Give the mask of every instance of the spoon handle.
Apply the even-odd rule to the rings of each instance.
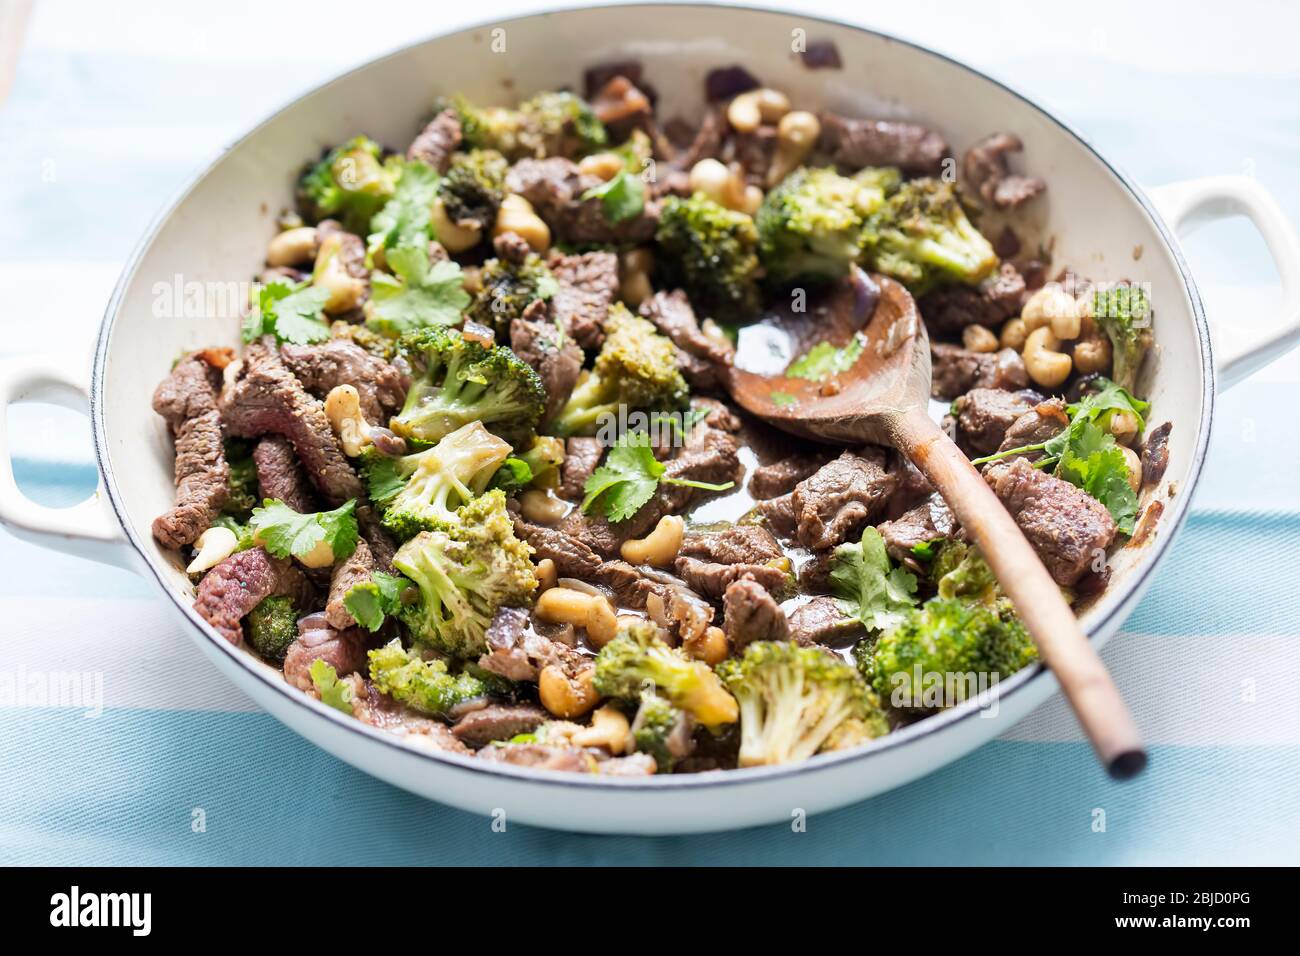
[[[891,416],[890,431],[896,447],[908,457],[936,488],[977,545],[1035,641],[1044,664],[1052,670],[1095,749],[1111,776],[1121,780],[1139,773],[1146,764],[1146,756],[1137,727],[1103,663],[1088,640],[1060,590],[1008,511],[962,452],[921,407]]]

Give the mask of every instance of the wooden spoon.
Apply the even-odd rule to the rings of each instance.
[[[801,313],[786,309],[746,333],[768,339],[758,361],[747,362],[744,337],[730,381],[731,394],[742,407],[790,433],[817,440],[848,444],[869,443],[894,447],[911,460],[937,490],[979,548],[1037,644],[1041,659],[1052,670],[1110,775],[1121,780],[1138,774],[1147,761],[1137,728],[1110,677],[1057,586],[1008,511],[965,456],[928,414],[931,373],[929,340],[912,296],[898,282],[857,272],[849,280],[830,289],[829,296]],[[789,358],[824,340],[841,347],[858,335],[863,347],[851,367],[822,382],[784,375]]]

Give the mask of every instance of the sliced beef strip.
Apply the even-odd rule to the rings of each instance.
[[[352,384],[359,393],[361,411],[369,424],[382,426],[387,424],[388,416],[400,410],[405,398],[407,383],[405,377],[397,367],[368,352],[348,339],[335,338],[321,344],[311,345],[282,344],[280,354],[285,364],[307,391],[322,399],[337,385]]]
[[[939,134],[920,125],[903,122],[845,118],[831,113],[822,113],[820,118],[821,130],[817,148],[828,156],[830,161],[847,170],[856,171],[868,166],[897,166],[907,173],[927,175],[940,173],[943,160],[949,153],[948,145]]]
[[[706,111],[692,138],[685,144],[685,148],[674,157],[672,164],[676,170],[687,172],[700,161],[707,158],[718,158],[721,154],[728,127],[721,107]],[[690,126],[683,126],[689,132]]]
[[[772,597],[768,589],[752,577],[746,575],[735,580],[726,587],[723,598],[723,630],[734,653],[739,653],[752,641],[781,641],[789,639],[789,628],[785,613]]]
[[[758,514],[764,519],[766,525],[773,533],[782,538],[791,539],[796,537],[798,525],[798,516],[794,500],[794,491],[757,503]]]
[[[486,707],[469,713],[455,723],[451,731],[457,739],[475,749],[485,746],[493,741],[503,740],[507,741],[519,734],[530,733],[548,719],[548,715],[542,708],[529,704],[511,705],[491,704]]]
[[[541,635],[533,629],[529,612],[521,608],[501,608],[497,612],[486,633],[487,650],[480,658],[477,664],[485,670],[514,681],[536,681],[542,669],[551,664],[559,666],[568,674],[576,673],[584,664],[584,659],[580,652],[569,646]]]
[[[221,372],[197,353],[182,359],[156,389],[153,398],[153,409],[167,421],[175,442],[174,476],[176,488],[176,502],[174,508],[153,520],[152,529],[155,538],[166,547],[178,548],[191,544],[210,527],[229,497],[229,467],[225,458],[220,418],[216,408],[216,398]]]
[[[1012,317],[1019,315],[1027,295],[1026,280],[1012,263],[1004,262],[997,273],[982,281],[977,287],[957,286],[939,289],[924,296],[918,304],[929,331],[936,336],[957,336],[969,325],[978,325],[990,328],[996,328]]]
[[[1172,423],[1166,422],[1155,428],[1149,433],[1141,451],[1141,460],[1144,484],[1155,485],[1161,481],[1168,466],[1168,442],[1172,427]]]
[[[887,469],[887,454],[883,449],[868,447],[858,453],[846,452],[795,487],[792,501],[797,520],[797,536],[801,544],[812,549],[832,548],[844,542],[878,517],[897,485],[897,477]]]
[[[1055,581],[1062,586],[1072,586],[1108,548],[1116,534],[1115,522],[1104,505],[1073,484],[1034,468],[1022,458],[1008,464],[996,463],[985,470],[985,478],[1036,550]]]
[[[728,564],[704,561],[697,558],[682,556],[677,558],[674,567],[677,574],[691,589],[708,599],[716,601],[721,599],[733,583],[744,578],[769,592],[780,594],[787,590],[791,582],[791,576],[787,571],[773,566],[746,562]]]
[[[790,638],[800,645],[807,646],[818,644],[830,647],[842,647],[850,645],[866,635],[865,629],[857,618],[846,616],[840,609],[834,598],[823,595],[814,598],[791,611],[788,618]]]
[[[685,293],[680,290],[658,292],[640,306],[639,314],[649,320],[681,350],[698,359],[721,366],[730,366],[734,357],[734,349],[729,343],[704,333]]]
[[[562,333],[549,314],[549,304],[539,300],[528,307],[522,316],[513,320],[510,327],[510,347],[519,357],[533,368],[541,378],[546,391],[546,402],[543,421],[550,421],[567,402],[579,377],[584,359],[583,351],[571,336]]]
[[[796,453],[771,464],[758,466],[750,474],[748,488],[750,495],[758,501],[773,499],[790,492],[802,481],[814,474],[830,460],[830,452]]]
[[[1043,443],[1054,437],[1069,425],[1069,417],[1065,402],[1055,397],[1039,403],[1018,418],[1006,431],[1003,439],[996,451],[1003,452],[1026,445]],[[1041,457],[1041,453],[1037,452],[1021,456],[1032,462]]]
[[[434,117],[417,136],[408,149],[406,157],[410,160],[419,160],[434,168],[440,173],[446,173],[449,167],[452,154],[459,148],[463,136],[459,115],[455,109],[449,107]]]
[[[525,541],[532,547],[536,561],[550,559],[555,563],[558,576],[587,580],[599,573],[602,557],[581,540],[559,528],[536,524],[516,519],[514,527],[516,536]]]
[[[953,345],[938,343],[931,343],[932,371],[931,394],[933,398],[950,401],[974,388],[980,387],[1016,390],[1028,387],[1029,381],[1022,357],[1009,347],[994,353],[978,353]]]
[[[1042,192],[1046,187],[1044,180],[1011,174],[1006,154],[1023,150],[1023,142],[1013,134],[1002,132],[992,134],[971,147],[963,157],[963,174],[969,185],[989,204],[1002,209],[1018,206]]]
[[[926,542],[950,538],[956,533],[956,520],[940,495],[934,494],[930,499],[918,505],[895,520],[882,523],[876,527],[884,539],[888,554],[896,561],[915,565],[913,548]]]
[[[761,125],[755,129],[747,132],[734,131],[730,141],[730,154],[732,161],[739,163],[748,183],[762,187],[767,186],[767,179],[777,148],[778,140],[777,127],[770,125]]]
[[[299,636],[289,647],[284,663],[284,674],[287,681],[302,690],[311,691],[314,686],[310,672],[311,665],[318,659],[333,667],[340,678],[361,670],[366,664],[366,641],[364,633],[357,627],[337,629],[330,626],[323,611],[303,617],[298,623]]]
[[[1000,447],[1008,430],[1020,417],[1029,412],[1042,400],[1038,394],[1028,391],[1011,392],[1002,389],[975,388],[955,400],[952,408],[957,414],[957,422],[963,442],[972,450],[980,455],[994,452]]]
[[[310,513],[318,511],[310,484],[288,440],[277,435],[260,438],[252,451],[258,480],[259,494],[262,499],[278,499],[298,513]]]
[[[289,595],[300,608],[310,602],[312,590],[306,578],[289,559],[274,558],[259,546],[233,554],[212,568],[200,582],[196,591],[194,606],[199,615],[232,644],[238,646],[243,640],[241,620],[265,598],[274,595]]]
[[[550,309],[568,335],[574,339],[583,349],[594,350],[599,348],[604,338],[603,324],[618,293],[619,285],[617,256],[611,252],[590,252],[576,255],[553,255],[548,263],[558,283],[558,288],[550,301]]]
[[[605,451],[604,444],[595,437],[569,437],[566,442],[565,457],[561,471],[560,495],[568,500],[579,501],[585,496],[585,483],[598,466]]]
[[[598,765],[595,756],[581,748],[549,746],[538,744],[502,744],[482,748],[477,752],[478,758],[541,770],[588,773],[596,773]]]
[[[692,532],[685,535],[679,550],[679,555],[725,564],[749,563],[756,564],[778,560],[784,557],[784,553],[777,541],[767,529],[756,525],[736,525],[723,530],[707,532]]]
[[[507,176],[507,188],[527,200],[560,240],[576,244],[646,242],[653,237],[658,224],[659,206],[656,200],[647,200],[642,213],[618,223],[610,223],[604,214],[603,201],[598,195],[585,200],[581,198],[586,191],[602,183],[598,177],[581,173],[574,162],[561,156],[545,159],[522,159],[514,165]]]
[[[365,501],[365,486],[348,462],[333,433],[321,403],[310,396],[285,365],[276,351],[263,342],[254,342],[245,352],[242,367],[236,380],[222,394],[220,405],[222,421],[228,433],[235,437],[259,437],[270,434],[288,439],[310,479],[330,504],[336,507],[353,498]]]
[[[344,605],[344,601],[349,591],[356,585],[371,580],[373,572],[377,569],[375,560],[365,539],[359,538],[353,554],[333,567],[325,613],[328,624],[340,631],[358,624]]]
[[[898,484],[886,507],[886,515],[891,519],[895,519],[930,498],[935,491],[929,481],[911,461],[902,455],[894,455],[892,469],[898,480]]]
[[[352,714],[365,724],[387,731],[401,737],[408,743],[422,746],[432,750],[471,756],[474,752],[454,736],[450,728],[439,720],[422,715],[404,706],[377,690],[371,682],[357,673],[343,679],[353,688]]]

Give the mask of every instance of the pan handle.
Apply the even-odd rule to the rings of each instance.
[[[1149,192],[1161,216],[1178,235],[1186,235],[1203,225],[1235,216],[1246,216],[1260,233],[1273,259],[1281,281],[1283,297],[1283,323],[1251,341],[1226,343],[1216,340],[1216,360],[1220,387],[1230,387],[1300,344],[1300,241],[1293,226],[1273,197],[1253,179],[1242,176],[1223,176],[1196,179],[1164,185]]]
[[[108,508],[102,482],[91,497],[71,507],[57,508],[38,504],[24,495],[15,481],[8,439],[8,410],[12,405],[27,401],[52,403],[78,411],[85,411],[89,398],[84,371],[65,356],[22,356],[0,360],[0,523],[17,537],[37,545],[135,571],[124,533]]]

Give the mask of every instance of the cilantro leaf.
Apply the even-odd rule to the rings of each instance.
[[[665,465],[655,457],[646,432],[638,431],[623,435],[606,456],[605,462],[589,476],[584,486],[585,495],[580,509],[585,513],[589,512],[597,500],[601,500],[605,516],[616,523],[631,518],[649,501],[661,483],[671,484],[711,491],[724,491],[734,487],[734,482],[714,483],[664,476]]]
[[[402,607],[402,594],[411,584],[405,577],[374,571],[369,581],[360,582],[352,587],[344,597],[344,606],[358,624],[372,632],[379,630],[387,616],[393,615]]]
[[[857,333],[845,346],[837,347],[827,341],[819,342],[805,354],[791,363],[786,370],[786,376],[819,382],[850,369],[861,354],[865,345],[865,340],[861,333]]]
[[[640,215],[644,208],[645,184],[640,178],[623,168],[611,179],[582,193],[581,199],[601,198],[602,204],[602,213],[609,224],[617,224]]]
[[[1104,432],[1095,424],[1085,421],[1063,453],[1056,470],[1057,476],[1074,484],[1105,505],[1121,531],[1126,534],[1132,533],[1138,508],[1138,498],[1128,481],[1128,464],[1123,452],[1112,436]]]
[[[402,163],[393,196],[371,220],[371,232],[368,238],[368,253],[372,257],[377,250],[388,250],[399,247],[427,246],[430,236],[431,207],[437,195],[440,176],[435,169],[418,160],[409,160]]]
[[[304,283],[296,286],[286,282],[272,282],[257,289],[257,304],[245,319],[243,326],[243,339],[247,344],[266,334],[274,334],[278,341],[296,344],[310,344],[330,338],[330,328],[322,313],[330,294],[325,288]]]
[[[874,527],[867,527],[859,544],[841,544],[833,553],[830,580],[831,589],[842,612],[861,621],[869,632],[883,631],[900,622],[908,610],[916,605],[917,582],[915,576],[901,567],[891,568],[883,537]]]
[[[346,559],[355,550],[358,533],[357,523],[354,513],[356,501],[352,499],[334,511],[304,514],[295,511],[277,499],[267,499],[262,507],[254,509],[249,524],[253,530],[256,541],[275,557],[304,557],[323,541],[327,542],[336,561]]]
[[[463,286],[463,276],[459,264],[450,260],[443,260],[431,265],[426,246],[396,247],[387,253],[386,260],[394,275],[376,273],[372,278],[372,296],[366,307],[367,326],[374,331],[394,337],[425,326],[449,326],[460,322],[462,310],[472,301]]]
[[[311,665],[309,671],[313,684],[320,696],[322,702],[347,714],[351,714],[353,694],[351,685],[339,681],[336,669],[318,657]]]

